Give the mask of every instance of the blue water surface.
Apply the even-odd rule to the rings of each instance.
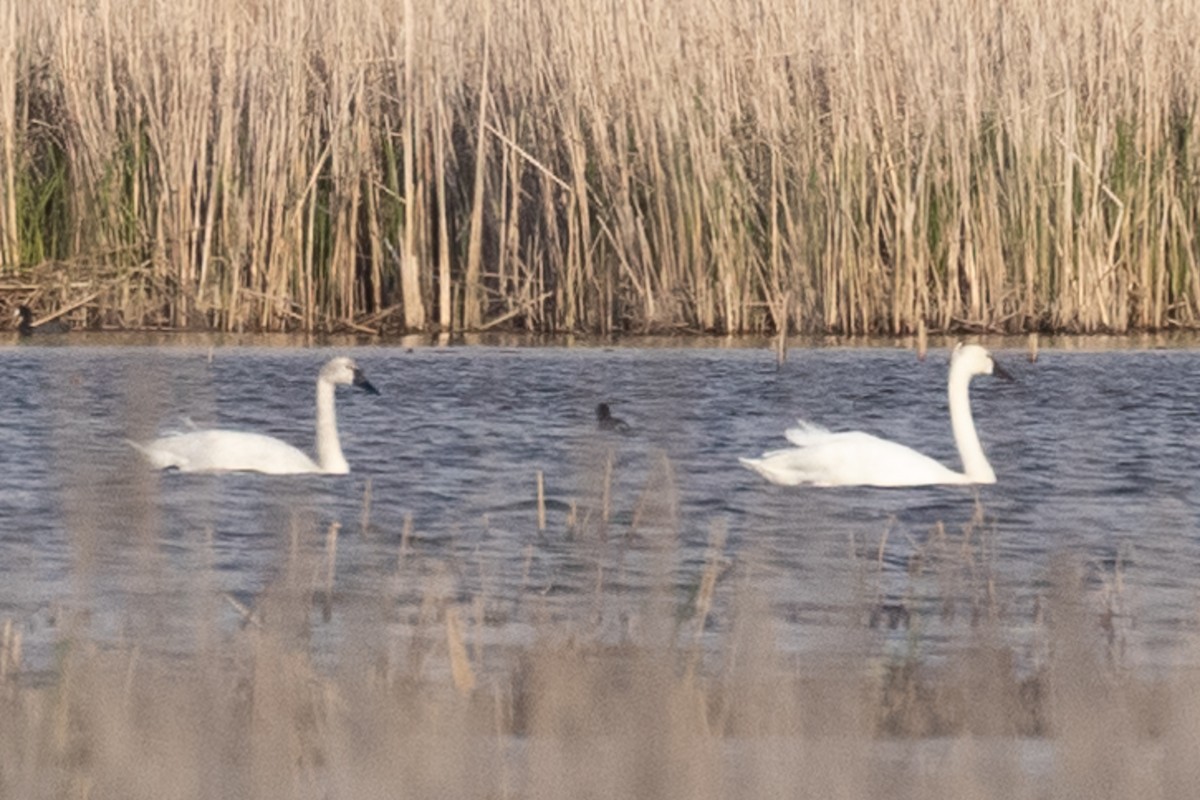
[[[921,624],[890,635],[907,641],[915,630],[933,650],[950,650],[979,613],[1001,613],[1015,635],[1037,622],[1055,565],[1074,564],[1093,603],[1117,612],[1127,657],[1170,663],[1189,657],[1200,572],[1200,458],[1195,447],[1200,349],[1044,350],[1034,365],[1018,349],[996,352],[1017,380],[979,377],[971,388],[975,418],[998,479],[996,486],[895,489],[776,487],[738,465],[738,458],[786,445],[782,431],[796,419],[887,436],[958,468],[945,402],[946,351],[922,361],[900,347],[793,349],[781,368],[767,349],[712,347],[146,347],[91,344],[0,348],[0,615],[22,627],[32,659],[47,652],[69,623],[115,641],[149,634],[164,646],[186,648],[214,616],[233,626],[290,570],[309,569],[314,587],[325,585],[331,525],[338,524],[331,614],[314,607],[311,624],[335,641],[353,608],[366,608],[399,630],[417,618],[428,598],[480,608],[476,628],[499,642],[526,640],[547,616],[618,638],[626,633],[651,589],[666,581],[684,619],[714,542],[721,542],[718,601],[752,585],[768,599],[783,650],[820,649],[847,627],[865,627],[873,604],[905,606]],[[186,475],[151,471],[129,444],[174,428],[218,426],[267,432],[311,451],[315,375],[327,357],[352,354],[382,395],[338,391],[338,417],[349,476]],[[597,431],[593,409],[604,401],[634,429],[627,435]],[[718,634],[737,610],[719,601],[708,624]],[[545,529],[538,525],[537,477],[544,478]],[[934,551],[962,558],[941,568],[927,560]]]

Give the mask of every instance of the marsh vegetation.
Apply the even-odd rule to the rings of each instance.
[[[1080,0],[948,0],[900,5],[882,0],[842,3],[747,0],[718,4],[457,0],[435,3],[212,0],[184,5],[137,0],[49,1],[0,7],[0,287],[44,311],[78,303],[77,323],[261,330],[477,330],[500,326],[539,331],[775,331],[902,334],[927,329],[1117,331],[1193,326],[1200,320],[1200,161],[1197,142],[1200,6],[1187,2]]]
[[[190,569],[183,581],[165,580],[163,544],[142,530],[154,521],[154,497],[131,498],[127,523],[138,538],[124,584],[130,590],[115,632],[99,630],[85,608],[57,610],[53,662],[47,670],[27,667],[22,643],[27,621],[8,619],[0,629],[0,794],[23,798],[386,797],[522,798],[588,796],[655,798],[878,797],[903,798],[1184,797],[1193,786],[1197,677],[1193,668],[1140,668],[1123,657],[1129,610],[1119,564],[1097,580],[1068,557],[1047,564],[1037,603],[1017,603],[995,581],[983,508],[962,530],[933,530],[905,569],[942,589],[934,601],[883,603],[885,537],[849,548],[855,596],[821,647],[783,648],[777,606],[759,585],[765,565],[751,552],[731,554],[722,528],[714,525],[702,560],[686,555],[668,502],[648,508],[638,533],[595,507],[572,518],[572,528],[541,533],[594,556],[590,596],[567,607],[537,585],[513,595],[466,594],[458,578],[478,567],[435,557],[408,528],[399,539],[389,591],[363,593],[345,588],[338,566],[338,539],[357,534],[295,515],[276,533],[274,579],[246,603],[221,590],[211,536],[193,542],[208,569]],[[74,583],[100,582],[97,531],[84,524],[75,532]],[[613,584],[619,562],[638,550],[654,564],[658,582],[635,595]],[[926,649],[925,634],[935,624],[955,633],[954,647],[940,656]],[[179,612],[189,626],[182,639],[162,640],[163,616]],[[647,490],[670,492],[669,467]],[[496,635],[501,625],[529,630],[526,637]]]

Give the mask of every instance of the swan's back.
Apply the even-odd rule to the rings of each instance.
[[[903,445],[859,431],[831,432],[819,426],[804,423],[785,432],[794,447],[768,452],[758,459],[740,458],[741,463],[774,483],[785,485],[905,487],[938,484],[969,483],[966,477],[947,468],[935,460]]]
[[[278,475],[326,472],[308,456],[298,449],[276,438],[256,433],[228,430],[199,430],[166,435],[144,444],[134,444],[156,468],[195,472],[249,471]]]

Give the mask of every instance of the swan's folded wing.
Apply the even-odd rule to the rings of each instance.
[[[179,454],[162,445],[164,440],[172,437],[169,435],[143,444],[130,439],[124,440],[131,446],[140,452],[150,465],[157,469],[179,469],[186,472],[186,464]]]
[[[824,480],[824,474],[819,465],[813,462],[808,451],[803,448],[787,448],[768,452],[757,458],[738,458],[742,465],[758,473],[772,483],[785,486],[797,486],[807,484],[822,486],[832,485]]]
[[[799,447],[810,446],[842,434],[832,432],[822,426],[802,420],[798,420],[798,424],[794,427],[785,430],[785,437],[793,444]]]
[[[319,472],[319,467],[304,453],[291,445],[269,436],[248,432],[225,430],[199,430],[165,435],[145,444],[133,443],[155,467],[162,469],[177,469],[183,472],[211,472],[250,471],[271,474],[293,474]]]
[[[830,486],[874,484],[888,467],[878,461],[891,462],[889,450],[900,446],[863,432],[831,432],[817,425],[787,430],[787,438],[797,446],[765,452],[759,459],[740,459],[744,465],[758,472],[773,483],[791,486],[807,484],[826,487]]]
[[[963,476],[948,469],[936,461],[906,446],[859,431],[833,432],[813,427],[788,430],[788,439],[798,446],[768,452],[758,459],[742,459],[742,463],[777,484],[793,486],[804,484],[819,486],[862,486],[895,487],[964,482]]]

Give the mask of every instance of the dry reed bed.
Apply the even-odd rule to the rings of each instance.
[[[1181,0],[938,0],[919,4],[750,1],[663,4],[462,0],[441,3],[287,0],[210,0],[184,5],[137,0],[51,1],[0,8],[0,266],[8,289],[47,307],[97,291],[91,321],[243,329],[366,327],[473,329],[502,324],[524,329],[901,332],[963,328],[1111,331],[1196,324],[1200,319],[1200,171],[1196,137],[1200,76],[1200,6]],[[26,282],[29,268],[49,262],[64,265],[56,283]]]

